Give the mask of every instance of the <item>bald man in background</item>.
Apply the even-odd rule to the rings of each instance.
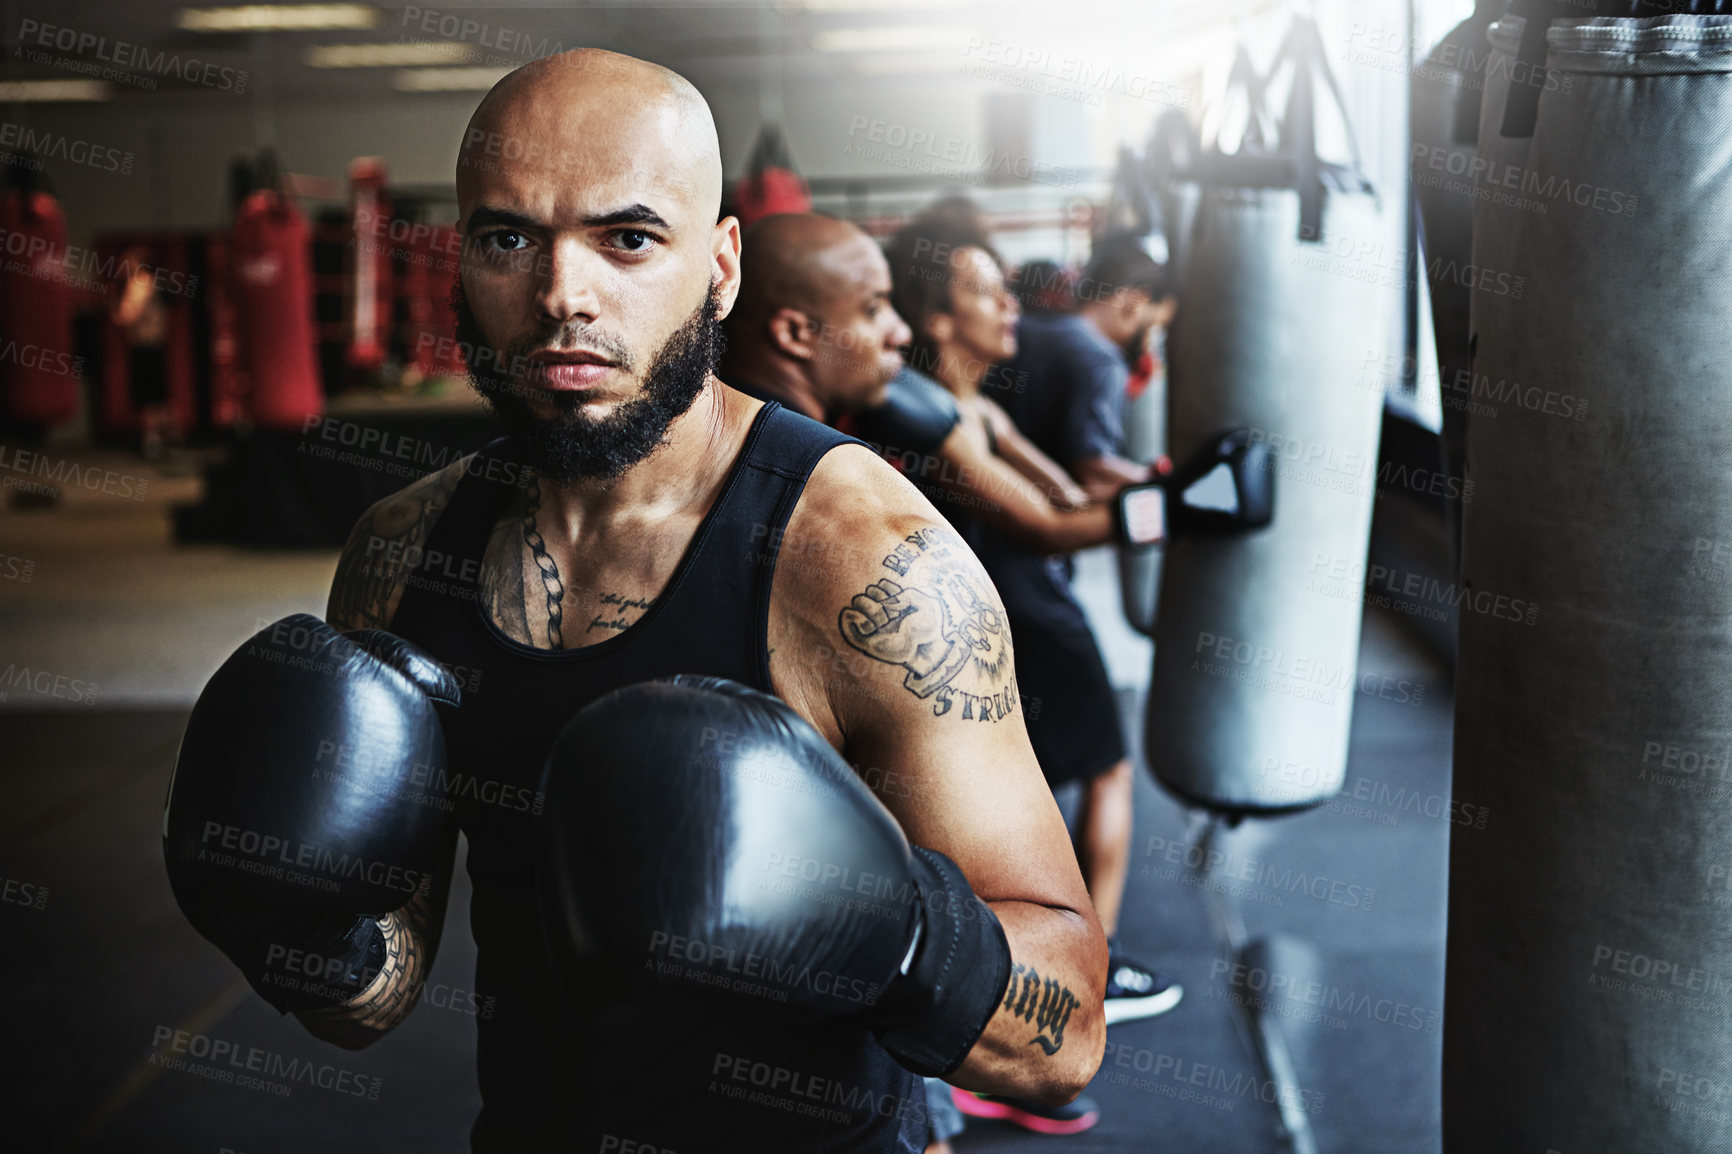
[[[739,223],[718,216],[722,174],[713,120],[700,94],[677,73],[631,58],[587,48],[539,60],[508,75],[484,99],[467,129],[456,174],[464,257],[455,303],[472,381],[511,434],[378,503],[358,521],[340,560],[326,615],[336,630],[390,630],[466,680],[461,703],[440,714],[455,791],[443,859],[466,834],[478,960],[480,1115],[470,1136],[474,1150],[920,1151],[926,1142],[924,1073],[985,1092],[1070,1101],[1097,1071],[1104,1045],[1105,940],[1021,721],[1002,606],[977,561],[926,500],[876,454],[806,417],[726,388],[716,376],[723,319],[741,293]],[[590,956],[585,925],[536,896],[556,879],[606,903],[608,877],[554,878],[564,859],[543,849],[627,816],[551,806],[572,827],[550,831],[532,804],[557,735],[575,712],[620,688],[676,673],[724,677],[777,698],[854,767],[913,845],[911,921],[853,927],[862,936],[894,934],[901,965],[863,1009],[839,1016],[789,1014],[763,994],[661,985],[653,936],[630,974]],[[367,944],[338,1000],[292,1008],[312,1034],[354,1049],[381,1039],[415,1008],[442,931],[448,876],[389,913],[366,917],[341,940]],[[857,324],[876,368],[858,377],[818,362],[809,329],[771,309],[766,321],[812,364],[802,383],[759,365],[761,387],[784,388],[804,409],[883,372],[897,330],[885,320]],[[764,937],[793,955],[758,959],[757,976],[810,973],[840,989],[826,941]],[[881,261],[841,234],[817,246],[823,266],[875,298]],[[664,821],[694,858],[724,839],[687,796],[666,796]],[[832,853],[844,863],[858,832],[838,805]],[[671,860],[620,862],[621,870],[680,870]],[[637,718],[640,733],[674,723],[654,714]],[[656,814],[631,813],[632,828],[654,828]],[[583,781],[583,765],[565,765],[560,780]]]
[[[730,386],[762,400],[773,400],[816,420],[833,423],[839,416],[883,403],[890,381],[902,367],[901,349],[912,333],[890,305],[890,270],[881,249],[867,234],[851,224],[815,213],[788,213],[764,217],[744,232],[741,289],[726,324],[728,344],[720,372]]]

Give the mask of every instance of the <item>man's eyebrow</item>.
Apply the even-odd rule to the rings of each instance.
[[[605,227],[626,224],[650,225],[656,227],[671,230],[672,226],[652,209],[641,203],[635,203],[627,207],[610,213],[584,218],[580,223],[585,227]]]
[[[467,225],[467,231],[472,233],[483,228],[495,226],[506,226],[523,229],[542,229],[543,225],[529,216],[506,209],[484,206],[472,210]]]
[[[597,228],[624,225],[647,225],[671,230],[672,226],[659,214],[644,204],[637,203],[608,213],[581,218],[577,223],[578,227]],[[523,229],[545,230],[548,226],[544,223],[524,214],[507,209],[488,206],[481,206],[472,211],[466,228],[472,233],[483,228],[500,226]]]

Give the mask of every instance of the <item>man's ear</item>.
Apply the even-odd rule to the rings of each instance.
[[[814,356],[819,327],[812,319],[799,310],[784,306],[776,310],[767,322],[770,340],[774,348],[786,355],[802,361],[810,360]]]
[[[726,318],[731,312],[737,299],[741,282],[741,227],[736,217],[727,216],[716,222],[712,237],[712,251],[713,267],[710,280],[719,290],[719,302],[718,319]]]

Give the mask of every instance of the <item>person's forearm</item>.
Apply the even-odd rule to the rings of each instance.
[[[357,1050],[372,1044],[406,1019],[416,1004],[435,957],[443,914],[443,895],[436,901],[419,893],[402,908],[378,919],[387,952],[379,973],[357,997],[323,1009],[299,1011],[294,1015],[313,1036],[346,1049]]]
[[[1073,511],[1064,511],[1013,498],[996,505],[979,504],[974,510],[981,521],[1030,549],[1044,553],[1067,553],[1105,543],[1113,539],[1115,528],[1111,506],[1096,505]]]
[[[1150,467],[1116,456],[1104,455],[1082,459],[1073,463],[1072,472],[1091,498],[1097,501],[1107,501],[1126,485],[1148,482],[1153,475]]]
[[[1008,938],[1012,965],[1010,981],[989,1024],[960,1067],[946,1080],[965,1089],[1059,1103],[1073,1100],[1096,1073],[1104,1052],[1105,1026],[1103,1003],[1108,962],[1105,939],[1093,915],[1022,902],[989,902]]]
[[[1062,468],[1044,456],[1014,452],[1007,446],[1002,456],[1015,470],[1029,480],[1058,508],[1080,508],[1088,503],[1088,494]]]
[[[940,486],[959,497],[979,520],[1028,548],[1045,553],[1065,553],[1110,541],[1116,529],[1109,506],[1089,506],[1073,509],[1060,507],[1034,482],[1017,472],[1006,458],[974,455],[966,443],[959,440],[945,444],[940,460],[949,467],[933,471]]]

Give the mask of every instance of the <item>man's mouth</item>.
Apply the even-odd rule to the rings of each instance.
[[[618,367],[616,363],[599,353],[582,350],[541,351],[530,357],[532,367],[531,380],[552,390],[564,391],[585,389],[597,384]]]

